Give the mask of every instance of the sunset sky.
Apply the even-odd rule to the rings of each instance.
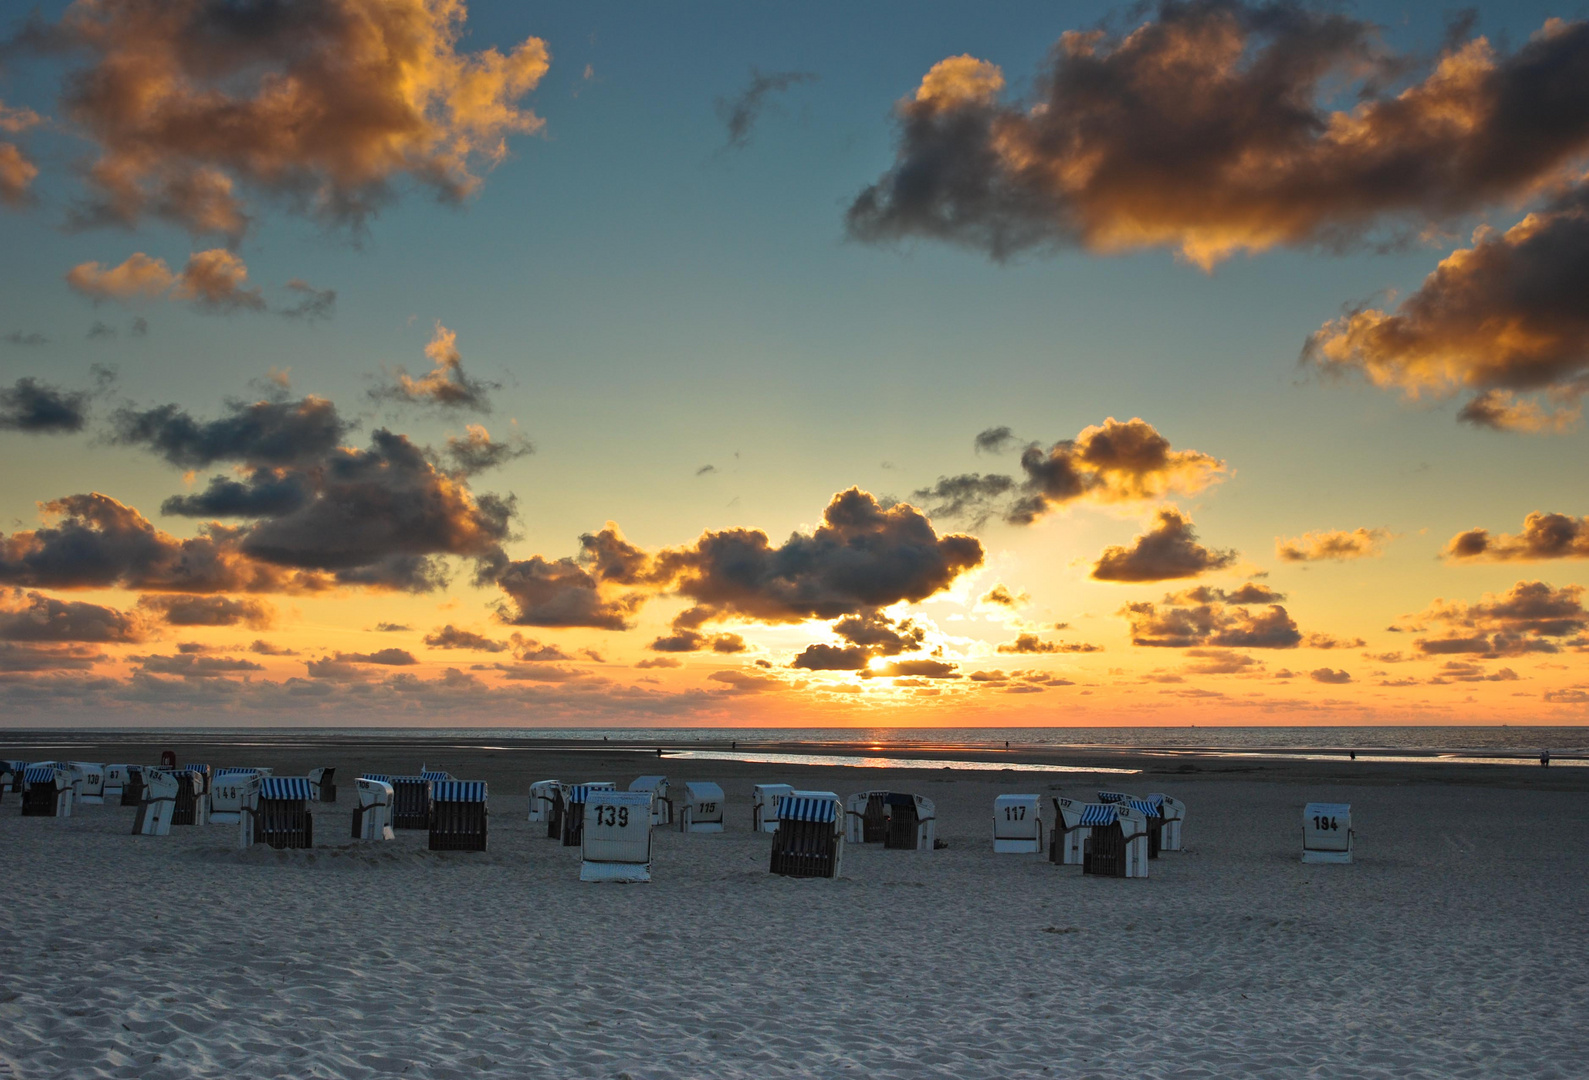
[[[76,0],[0,28],[0,724],[929,725],[1579,723],[1589,719],[1589,443],[1589,23],[1582,5],[1276,7],[1236,4],[537,5],[430,0]]]

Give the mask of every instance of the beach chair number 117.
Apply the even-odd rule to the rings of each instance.
[[[1336,818],[1332,816],[1315,815],[1313,819],[1314,826],[1316,831],[1338,831],[1338,826]]]
[[[1005,806],[1006,821],[1020,821],[1025,819],[1027,807],[1025,805]]]
[[[596,825],[601,826],[616,826],[620,828],[627,828],[629,819],[629,812],[628,807],[615,807],[607,804],[606,806],[596,806]]]

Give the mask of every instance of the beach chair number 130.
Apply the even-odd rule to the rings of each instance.
[[[611,805],[597,805],[595,809],[596,825],[601,826],[617,826],[621,828],[627,828],[629,821],[629,811],[627,806],[615,807]]]
[[[1336,818],[1332,816],[1314,815],[1313,820],[1314,828],[1318,831],[1338,831],[1339,827]]]

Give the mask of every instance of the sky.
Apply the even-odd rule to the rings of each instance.
[[[1082,4],[536,5],[429,0],[79,0],[5,9],[0,55],[0,723],[615,726],[1569,724],[1589,721],[1585,396],[1589,389],[1589,23],[1583,5]]]

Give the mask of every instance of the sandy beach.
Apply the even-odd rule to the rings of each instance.
[[[654,752],[546,746],[506,750],[437,742],[249,746],[142,738],[98,746],[57,734],[11,756],[146,762],[171,745],[182,761],[270,765],[282,776],[335,764],[341,801],[316,809],[315,851],[234,850],[235,826],[174,828],[169,838],[131,837],[132,808],[81,806],[69,820],[21,818],[15,794],[0,802],[0,848],[10,872],[0,923],[0,1057],[17,1078],[734,1077],[1578,1077],[1589,1045],[1587,769],[1142,761],[1139,776],[775,766],[716,761],[657,761]],[[578,856],[526,822],[526,791],[534,779],[627,781],[644,772],[721,782],[728,799],[727,832],[713,837],[658,829],[651,885],[581,885]],[[1156,859],[1147,880],[1096,879],[1032,856],[994,855],[990,839],[992,799],[1013,791],[1090,796],[1100,786],[1171,793],[1187,803],[1186,850]],[[751,784],[782,781],[841,793],[884,786],[934,799],[945,850],[921,854],[850,845],[840,880],[790,880],[767,874],[769,837],[749,831]],[[358,772],[415,770],[422,761],[492,786],[488,853],[430,853],[418,831],[381,845],[346,840]],[[1323,867],[1299,862],[1301,806],[1312,799],[1352,803],[1358,863]]]

